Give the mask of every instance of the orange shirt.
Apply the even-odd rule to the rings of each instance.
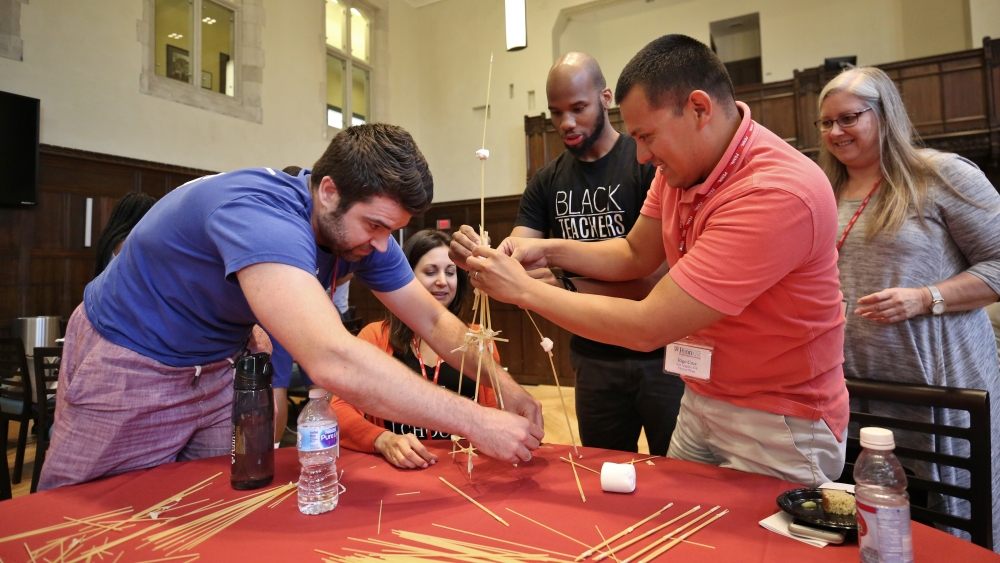
[[[813,420],[823,419],[840,440],[847,425],[849,408],[842,368],[844,333],[836,249],[837,209],[830,182],[817,165],[758,123],[745,148],[738,147],[752,122],[748,106],[737,102],[744,118],[725,155],[704,183],[685,190],[670,188],[657,171],[641,213],[662,221],[663,239],[672,279],[697,301],[729,316],[695,334],[715,341],[710,381],[685,378],[685,383],[696,393],[744,407]],[[729,162],[735,158],[737,165],[729,179],[703,203],[687,232],[686,254],[681,258],[679,221],[690,216],[696,194],[707,192]]]
[[[331,404],[337,414],[340,431],[341,446],[355,451],[368,452],[375,452],[374,440],[386,430],[383,419],[369,415],[365,415],[361,410],[339,398],[334,396]],[[358,337],[386,351],[390,356],[394,353],[390,342],[388,322],[379,321],[368,324],[358,335]],[[484,406],[497,408],[495,392],[490,388],[480,384],[478,403]],[[494,359],[499,363],[499,356],[494,347]],[[420,373],[414,375],[420,378]]]

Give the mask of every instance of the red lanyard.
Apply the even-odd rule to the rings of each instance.
[[[839,240],[836,248],[839,251],[843,245],[849,233],[867,205],[870,199],[881,183],[881,177],[863,201],[849,222]]]
[[[693,210],[686,220],[679,221],[680,239],[679,251],[682,258],[686,253],[686,242],[688,231],[698,210],[703,206],[705,200],[715,193],[733,173],[740,156],[740,150],[744,148],[755,128],[755,123],[751,121],[746,133],[734,153],[729,163],[719,176],[709,191],[703,194],[696,196],[692,202]]]
[[[412,340],[412,346],[420,367],[422,375],[425,379],[428,379],[421,353],[419,343],[415,335]],[[443,360],[439,357],[436,364],[433,380],[433,384],[437,384]]]

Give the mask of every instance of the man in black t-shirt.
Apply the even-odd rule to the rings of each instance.
[[[595,241],[626,236],[637,219],[656,169],[651,164],[638,164],[634,139],[613,129],[607,114],[613,96],[596,61],[587,54],[569,52],[558,59],[548,74],[546,91],[553,124],[568,150],[537,172],[528,182],[511,237],[554,238]],[[582,445],[636,452],[641,429],[645,428],[651,454],[665,455],[674,429],[685,385],[680,378],[663,373],[663,348],[653,352],[639,352],[573,336],[570,343],[570,360],[576,374],[576,407]],[[530,272],[532,276],[567,290],[641,299],[666,271],[665,265],[652,278],[633,284],[609,284],[576,277],[570,271],[558,279],[546,268]],[[468,256],[471,248],[464,248],[462,242],[476,236],[464,227],[452,244],[453,259]]]

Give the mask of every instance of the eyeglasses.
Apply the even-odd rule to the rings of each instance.
[[[872,109],[871,106],[860,111],[852,113],[847,113],[842,115],[835,120],[818,120],[813,123],[821,132],[827,132],[832,130],[834,123],[838,124],[841,128],[850,128],[857,124],[860,115]]]

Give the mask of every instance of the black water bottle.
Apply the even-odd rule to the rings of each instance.
[[[236,361],[232,423],[231,484],[234,489],[242,490],[255,489],[270,484],[274,476],[274,402],[271,381],[273,370],[269,354],[259,353],[241,357]]]

